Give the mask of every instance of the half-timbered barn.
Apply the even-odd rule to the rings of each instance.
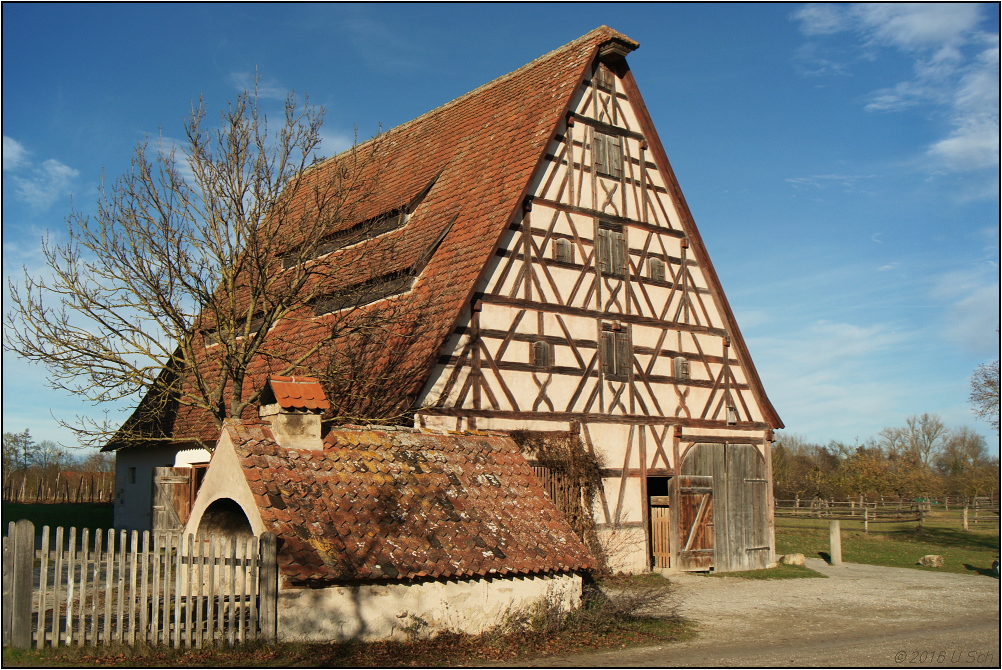
[[[590,522],[576,526],[614,568],[637,571],[650,568],[722,571],[765,567],[774,553],[770,443],[781,420],[769,401],[626,59],[638,43],[605,26],[375,139],[381,188],[357,213],[357,220],[388,220],[360,241],[379,273],[368,279],[373,310],[389,305],[412,316],[421,330],[387,337],[385,355],[372,358],[366,398],[378,400],[384,412],[423,430],[506,430],[521,439],[551,493],[569,514],[577,504],[586,506]],[[148,452],[161,460],[217,438],[220,430],[208,417],[182,406],[168,421],[171,446],[119,449],[120,508],[149,509],[149,485]],[[341,307],[333,300],[267,333],[304,346],[325,336],[324,320]],[[362,413],[344,410],[337,390],[329,390],[329,419]],[[561,465],[560,457],[588,465],[588,484]],[[274,371],[262,360],[248,378],[257,384]],[[351,353],[351,340],[331,344]],[[323,261],[338,263],[337,251]],[[305,362],[301,374],[316,373]]]

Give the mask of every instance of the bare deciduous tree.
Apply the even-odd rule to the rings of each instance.
[[[283,123],[272,133],[255,91],[242,94],[223,112],[219,129],[207,129],[204,104],[195,106],[185,125],[186,141],[180,154],[141,143],[135,151],[131,171],[101,190],[96,215],[70,214],[65,243],[43,242],[48,276],[25,275],[21,284],[10,283],[11,310],[5,315],[4,346],[48,368],[50,386],[99,402],[140,397],[143,419],[126,428],[83,419],[71,424],[83,444],[101,446],[114,434],[116,440],[149,439],[159,417],[184,405],[208,413],[219,426],[226,417],[239,417],[262,391],[249,385],[251,362],[265,365],[270,374],[305,374],[310,369],[333,367],[317,360],[335,339],[362,330],[369,332],[394,322],[392,307],[373,312],[362,308],[373,292],[385,298],[387,282],[407,283],[407,271],[381,278],[378,263],[360,262],[364,246],[357,243],[392,228],[386,218],[404,215],[402,209],[358,223],[358,212],[375,191],[380,171],[376,160],[379,138],[317,164],[324,110],[286,98]],[[327,330],[322,337],[303,338],[302,328]]]
[[[996,361],[978,366],[971,378],[971,391],[969,399],[974,406],[974,413],[998,431],[1000,430],[1000,361]]]

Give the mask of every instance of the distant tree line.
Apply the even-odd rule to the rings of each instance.
[[[63,471],[88,472],[111,472],[114,468],[114,455],[90,450],[82,453],[75,453],[50,440],[35,441],[27,429],[19,433],[4,432],[2,436],[2,472],[5,479],[13,474],[32,471],[38,474]]]
[[[772,452],[774,490],[776,499],[811,498],[816,497],[842,499],[865,497],[871,499],[888,498],[911,499],[945,495],[974,497],[991,495],[999,489],[999,459],[990,455],[984,437],[965,427],[948,429],[935,414],[908,417],[905,426],[884,428],[877,436],[851,444],[835,441],[824,444],[813,443],[798,435],[779,431]]]

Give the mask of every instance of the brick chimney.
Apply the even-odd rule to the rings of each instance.
[[[272,376],[267,381],[261,399],[259,414],[261,418],[271,423],[272,434],[279,445],[289,449],[322,450],[323,446],[321,436],[321,414],[330,407],[318,379],[309,377],[296,377]]]

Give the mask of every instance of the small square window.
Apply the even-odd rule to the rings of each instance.
[[[615,77],[610,69],[604,64],[599,64],[594,74],[594,81],[596,86],[601,89],[608,91],[613,90],[614,82]]]
[[[609,135],[595,131],[592,141],[592,151],[595,168],[598,174],[618,179],[622,177],[623,169],[622,137]]]
[[[548,342],[540,340],[532,343],[530,351],[531,360],[530,363],[537,368],[548,368],[552,366],[553,362],[553,345]]]
[[[618,379],[628,379],[632,366],[633,352],[630,332],[628,328],[617,324],[603,323],[600,335],[600,349],[599,353],[603,375],[609,378]]]
[[[626,241],[626,235],[621,226],[617,224],[608,224],[604,222],[600,222],[596,231],[597,247],[596,253],[600,269],[603,274],[614,275],[625,275],[627,271],[627,263],[628,251]]]
[[[651,280],[661,282],[665,281],[665,263],[660,259],[651,257],[648,262],[649,270],[649,275]]]
[[[690,365],[688,359],[683,356],[676,356],[673,360],[673,376],[679,379],[687,380],[690,379]]]
[[[567,239],[557,239],[554,244],[553,251],[553,257],[555,261],[567,263],[574,263],[574,253],[571,241]]]

